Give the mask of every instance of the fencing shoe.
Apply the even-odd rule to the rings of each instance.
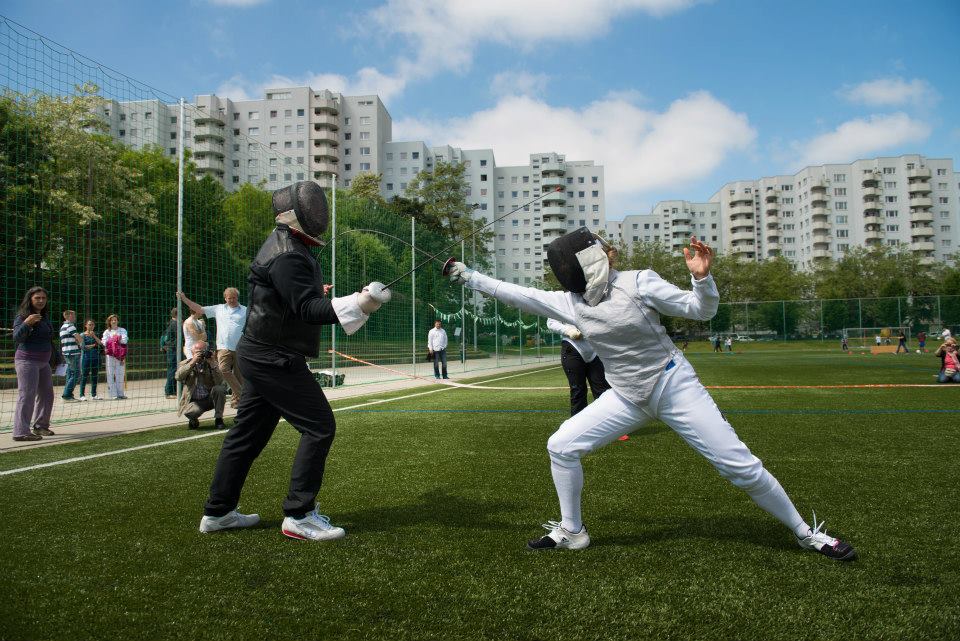
[[[856,559],[856,553],[852,546],[833,537],[828,536],[824,530],[825,522],[820,522],[818,525],[815,514],[813,515],[814,527],[808,536],[804,537],[797,537],[798,544],[801,548],[818,551],[829,558],[840,561],[851,561]]]
[[[281,528],[284,535],[290,538],[301,540],[323,541],[343,538],[346,533],[343,528],[332,525],[328,516],[319,514],[316,509],[299,519],[287,516],[283,521]]]
[[[532,550],[565,549],[579,550],[588,547],[590,543],[590,538],[585,527],[581,527],[580,533],[572,533],[563,528],[559,522],[555,521],[549,521],[542,526],[549,532],[539,539],[529,541],[527,547]]]
[[[252,514],[248,515],[240,514],[236,509],[224,515],[219,517],[203,515],[198,531],[204,533],[208,533],[220,530],[236,528],[244,528],[254,526],[260,522],[260,518],[258,514]]]

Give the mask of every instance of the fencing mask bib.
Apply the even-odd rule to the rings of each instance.
[[[315,244],[321,244],[319,238],[328,228],[329,215],[327,203],[323,190],[318,184],[312,181],[301,181],[273,192],[272,197],[272,202],[276,223],[286,225],[298,235]]]
[[[603,242],[585,227],[552,240],[547,249],[547,256],[551,269],[565,291],[582,294],[588,305],[595,306],[601,301],[608,288],[609,266],[609,259]]]

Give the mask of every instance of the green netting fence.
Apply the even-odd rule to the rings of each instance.
[[[375,203],[339,198],[332,177],[310,173],[309,149],[298,150],[300,142],[278,145],[231,129],[230,115],[212,105],[194,106],[55,43],[0,16],[0,177],[2,269],[0,337],[0,429],[10,429],[16,393],[11,330],[18,305],[28,288],[38,284],[49,291],[49,319],[57,331],[65,309],[76,310],[79,331],[87,319],[94,320],[96,335],[102,335],[108,314],[117,314],[130,339],[125,369],[125,400],[62,403],[63,377],[55,377],[54,423],[175,410],[175,400],[165,398],[166,354],[160,350],[160,337],[169,322],[178,287],[202,305],[221,304],[225,287],[237,287],[244,303],[249,262],[273,226],[269,193],[258,186],[269,176],[285,183],[316,178],[335,205],[336,236],[315,253],[336,296],[356,291],[371,280],[390,281],[447,244],[448,240]],[[430,265],[394,285],[394,299],[352,337],[338,329],[324,329],[324,351],[310,367],[350,386],[432,374],[432,365],[426,362],[426,336],[436,318],[443,319],[449,336],[448,363],[452,374],[558,359],[559,338],[545,331],[545,321],[475,298],[440,278],[438,265]],[[100,354],[97,395],[106,399],[105,357]],[[386,369],[377,368],[327,351],[331,349]],[[207,319],[208,339],[214,341],[215,321]],[[178,328],[188,310],[179,307]],[[191,143],[181,159],[182,139]],[[93,396],[90,381],[83,393]]]

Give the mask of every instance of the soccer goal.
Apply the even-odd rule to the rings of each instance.
[[[844,328],[842,336],[847,338],[848,346],[852,349],[872,349],[876,347],[892,346],[895,350],[899,342],[898,337],[902,330],[909,346],[911,336],[909,327],[888,327],[866,327]]]

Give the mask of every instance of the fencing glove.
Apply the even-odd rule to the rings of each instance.
[[[364,314],[370,314],[376,311],[385,303],[390,301],[391,297],[391,291],[385,288],[381,282],[373,281],[358,294],[358,303],[361,310]]]
[[[572,326],[568,326],[564,331],[564,335],[573,340],[578,340],[582,338],[582,334],[576,327]]]
[[[469,268],[462,262],[455,262],[450,265],[448,273],[451,282],[462,284],[466,284],[475,272],[473,269]]]

